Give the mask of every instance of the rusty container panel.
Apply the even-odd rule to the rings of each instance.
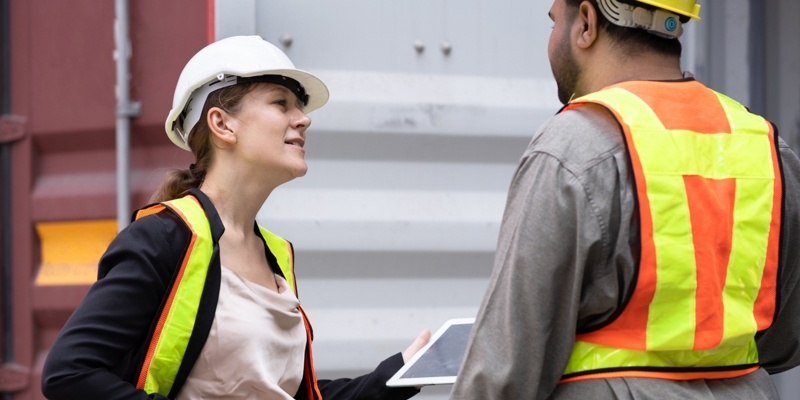
[[[42,399],[40,385],[42,365],[50,346],[65,322],[86,294],[94,277],[84,253],[72,251],[67,247],[84,244],[92,248],[91,253],[114,236],[109,225],[116,219],[115,120],[114,2],[86,0],[51,2],[39,0],[11,0],[11,113],[25,118],[24,137],[13,143],[13,325],[14,359],[20,370],[6,370],[0,378],[0,385],[15,391],[15,399]],[[130,29],[133,54],[130,62],[132,98],[142,103],[142,115],[131,123],[132,208],[143,206],[167,169],[187,166],[192,160],[190,154],[174,147],[163,132],[163,122],[170,108],[175,83],[185,62],[208,42],[207,2],[141,0],[130,2]],[[81,236],[69,235],[70,229],[76,230]]]

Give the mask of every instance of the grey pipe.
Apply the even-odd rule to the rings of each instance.
[[[11,218],[11,151],[9,143],[4,143],[0,149],[0,156],[2,159],[2,189],[3,193],[2,198],[2,225],[3,269],[3,360],[5,364],[11,364],[14,362],[13,345],[13,318],[12,295],[12,267],[11,252],[12,246],[11,233],[12,229]],[[13,393],[4,393],[4,400],[13,400]]]
[[[0,152],[0,158],[2,158],[2,229],[3,295],[3,330],[4,334],[3,353],[3,359],[5,363],[13,363],[13,347],[12,284],[12,264],[11,253],[12,249],[11,214],[11,143],[3,143]],[[9,115],[11,111],[10,102],[10,51],[9,24],[10,0],[2,0],[2,40],[2,115]]]
[[[12,287],[12,223],[11,200],[12,178],[11,143],[4,143],[0,149],[0,159],[2,159],[2,215],[2,233],[3,305],[3,360],[6,365],[14,362],[14,357]],[[11,111],[10,44],[10,0],[2,0],[1,10],[2,16],[0,23],[2,42],[0,51],[2,90],[2,115],[9,115]],[[4,400],[13,400],[13,393],[4,393]]]
[[[117,81],[116,89],[117,99],[116,137],[117,173],[117,223],[119,232],[129,224],[131,211],[130,166],[130,118],[138,116],[140,111],[140,104],[130,100],[129,74],[129,61],[131,54],[129,34],[128,0],[115,0],[115,11],[116,15],[115,28],[115,38],[116,48],[115,52]]]
[[[14,362],[13,346],[14,342],[13,337],[12,275],[12,259],[11,255],[12,247],[11,179],[11,143],[4,143],[0,149],[0,158],[2,158],[2,225],[3,277],[3,360],[6,365]],[[13,393],[4,393],[5,400],[13,400]],[[3,57],[4,79],[6,74],[7,60]],[[5,101],[3,107],[3,115],[7,114],[6,110],[7,106]],[[3,92],[7,91],[6,87],[7,81],[3,81]],[[3,0],[3,7],[7,10],[6,6],[9,0]],[[4,13],[3,22],[5,26],[7,21]],[[2,42],[7,40],[5,34]],[[6,45],[3,42],[4,54]]]

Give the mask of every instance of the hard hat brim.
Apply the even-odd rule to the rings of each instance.
[[[684,16],[689,17],[695,20],[701,20],[700,15],[701,5],[697,4],[693,4],[692,10],[683,9],[665,4],[663,0],[662,1],[656,0],[636,0],[639,2],[643,3],[662,9]]]

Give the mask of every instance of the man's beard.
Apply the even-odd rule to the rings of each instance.
[[[554,55],[554,60],[552,67],[558,90],[558,98],[562,104],[567,105],[575,94],[577,84],[581,74],[581,69],[571,51],[569,43],[570,37],[566,33],[559,43]]]

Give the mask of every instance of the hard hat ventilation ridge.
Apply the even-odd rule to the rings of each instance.
[[[598,7],[603,15],[613,24],[623,27],[643,29],[652,34],[669,39],[678,39],[683,33],[683,28],[680,20],[680,16],[671,12],[661,9],[651,10],[643,7],[639,7],[621,2],[617,0],[597,0]]]

